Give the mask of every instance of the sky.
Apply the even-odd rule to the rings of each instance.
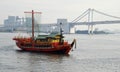
[[[24,11],[29,11],[33,10],[38,12],[42,12],[42,14],[41,19],[42,23],[56,23],[58,18],[63,18],[68,19],[69,22],[73,20],[80,15],[89,8],[95,9],[108,14],[112,14],[111,15],[120,17],[120,0],[1,0],[0,3],[0,24],[3,24],[3,21],[5,18],[6,20],[8,16],[17,16],[24,17]]]

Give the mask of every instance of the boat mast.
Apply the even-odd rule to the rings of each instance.
[[[37,13],[41,14],[41,12],[34,12],[34,10],[31,11],[33,12],[23,12],[26,13],[32,13],[32,48],[34,48],[34,14]]]

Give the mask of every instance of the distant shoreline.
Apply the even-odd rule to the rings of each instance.
[[[93,34],[120,34],[120,32],[111,32],[99,31],[93,31]],[[69,34],[88,34],[88,30],[78,30],[74,33],[66,33]],[[28,33],[24,31],[0,31],[0,33],[19,33],[17,32],[22,33]],[[64,34],[66,34],[65,32]],[[44,33],[44,32],[43,31],[43,33]]]
[[[99,31],[93,31],[93,34],[116,34],[112,32]],[[76,34],[88,34],[88,30],[79,30],[74,33]]]

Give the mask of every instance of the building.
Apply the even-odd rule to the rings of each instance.
[[[13,31],[17,29],[19,27],[23,26],[24,22],[24,18],[19,18],[19,16],[8,16],[8,19],[5,19],[4,22],[4,26],[7,31]]]
[[[21,18],[18,16],[8,16],[8,18],[4,20],[4,24],[0,29],[0,31],[5,31],[9,32],[16,31],[22,31],[31,32],[32,30],[32,18],[31,17]],[[48,32],[49,33],[55,31],[56,32],[60,32],[60,23],[62,23],[62,26],[61,24],[63,31],[63,33],[70,33],[70,30],[69,25],[67,21],[67,19],[57,19],[57,23],[47,24],[42,24],[41,25],[40,20],[36,20],[36,18],[34,22],[35,22],[35,27],[34,25],[35,29],[34,27],[35,31],[44,32]]]

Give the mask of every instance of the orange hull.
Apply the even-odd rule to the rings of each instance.
[[[68,54],[71,49],[71,45],[61,45],[53,47],[31,47],[33,46],[29,47],[20,45],[20,43],[16,43],[19,48],[26,51],[33,51],[42,52],[53,53],[57,53]]]
[[[21,49],[27,51],[33,51],[42,52],[51,53],[55,53],[68,54],[70,51],[72,47],[71,44],[66,43],[68,42],[64,42],[61,46],[59,43],[53,43],[49,46],[41,46],[39,45],[38,47],[38,44],[34,44],[34,47],[31,42],[28,46],[26,43],[27,42],[24,43],[25,40],[26,42],[26,39],[18,38],[14,38],[12,39],[16,41],[16,45]],[[29,41],[31,41],[30,39]]]

